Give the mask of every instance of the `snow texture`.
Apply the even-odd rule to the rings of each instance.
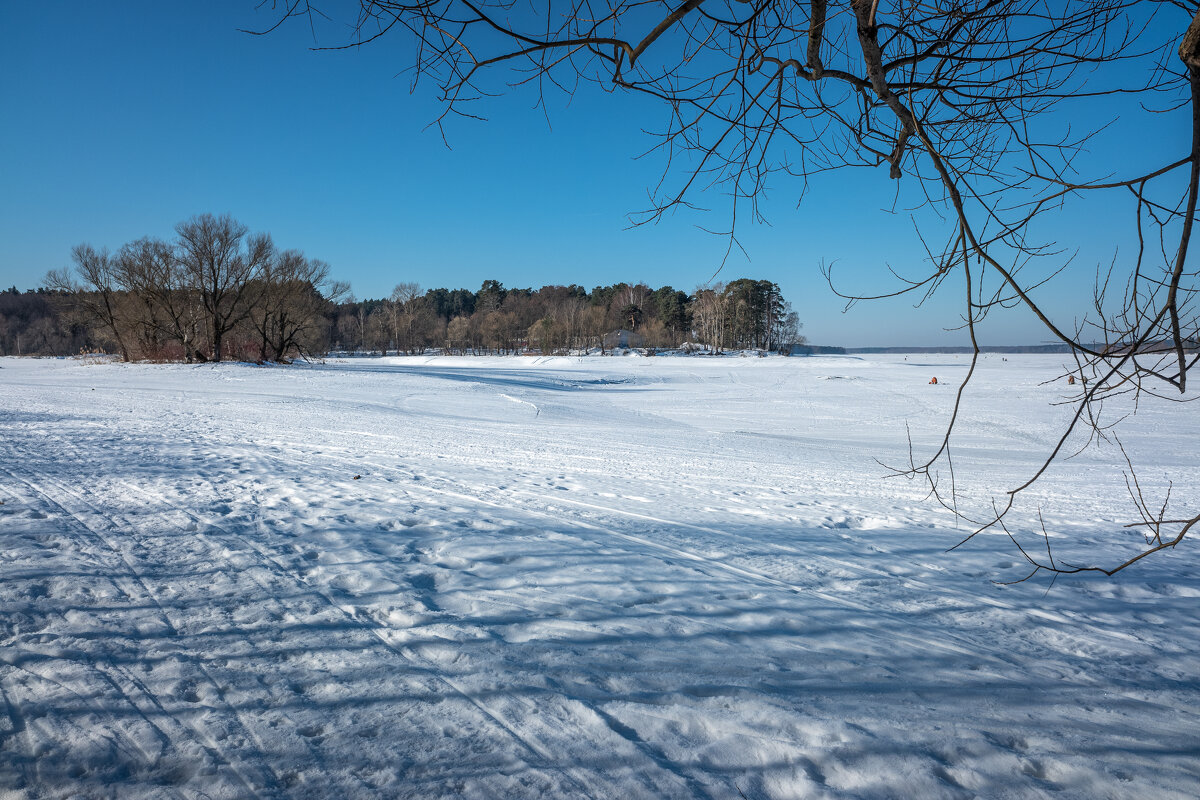
[[[918,449],[935,441],[968,363],[963,356],[909,358],[386,358],[283,367],[90,364],[79,360],[0,360],[0,797],[409,798],[1192,798],[1200,795],[1200,586],[1190,545],[1117,575],[997,585],[1025,574],[1007,537],[988,534],[949,554],[966,531],[911,482],[885,478],[882,463],[907,462],[906,424]],[[1060,357],[985,357],[953,456],[964,503],[980,503],[1020,481],[1045,453],[1066,415]],[[1039,506],[1060,553],[1132,553],[1127,490],[1112,452],[1087,451],[1057,469],[1024,502],[1018,535],[1040,542]],[[1190,405],[1145,405],[1126,436],[1154,484],[1194,502],[1200,477],[1193,448],[1200,422]]]

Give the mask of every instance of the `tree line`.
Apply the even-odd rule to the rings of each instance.
[[[43,288],[21,292],[14,286],[6,290],[0,290],[0,355],[67,355],[94,347],[85,326],[71,324],[60,311],[64,298]]]
[[[676,348],[691,343],[708,352],[751,348],[786,352],[802,340],[798,318],[773,281],[741,279],[687,293],[666,285],[655,290],[643,283],[620,283],[588,289],[578,285],[550,285],[539,288],[506,288],[496,280],[485,280],[478,291],[438,288],[422,292],[415,283],[399,283],[389,298],[339,304],[334,311],[330,350],[418,354],[434,348],[450,354],[515,353],[529,351],[555,355],[592,350],[605,352],[617,342],[616,332],[624,330],[634,334],[625,341],[650,349]]]
[[[416,283],[399,283],[387,298],[360,300],[350,298],[348,285],[331,279],[329,265],[295,250],[278,248],[268,233],[254,233],[232,217],[203,214],[177,224],[173,241],[144,236],[112,252],[85,243],[72,248],[72,268],[51,271],[37,292],[0,291],[0,355],[68,355],[84,350],[113,353],[125,360],[205,362],[228,360],[280,361],[335,351],[417,354],[436,349],[448,354],[605,352],[618,344],[657,349],[691,346],[714,354],[729,349],[789,350],[801,341],[799,319],[774,282],[744,278],[687,293],[667,286],[621,283],[586,290],[580,285],[507,288],[497,280],[484,280],[479,290],[435,288],[423,292]]]

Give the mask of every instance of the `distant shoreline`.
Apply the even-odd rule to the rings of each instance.
[[[804,345],[793,348],[792,355],[885,354],[970,354],[974,350],[969,346],[927,346],[857,347],[848,347],[817,345]],[[1066,354],[1071,352],[1068,346],[1062,343],[1042,345],[983,345],[979,348],[982,353],[1012,354]]]
[[[974,350],[969,346],[921,346],[899,347],[849,347],[814,345],[799,345],[792,348],[791,355],[820,355],[907,354],[970,354]],[[978,350],[982,353],[1005,354],[1068,354],[1073,351],[1068,345],[1061,343],[1038,345],[981,345]],[[1085,346],[1093,350],[1113,356],[1128,352],[1128,345],[1106,345],[1102,343],[1092,343]],[[1146,354],[1173,352],[1170,342],[1155,341],[1143,344],[1138,352]],[[1200,348],[1200,344],[1193,340],[1186,340],[1184,346],[1185,351],[1194,352]]]

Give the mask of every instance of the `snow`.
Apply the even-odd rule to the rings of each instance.
[[[0,797],[827,798],[959,797],[1188,798],[1200,795],[1200,585],[1190,544],[1116,575],[997,585],[1025,574],[1007,537],[988,534],[949,554],[966,530],[913,483],[885,477],[884,467],[935,441],[968,365],[964,356],[790,358],[381,358],[287,367],[92,364],[76,360],[0,359]],[[953,457],[964,503],[980,504],[1027,476],[1066,417],[1060,356],[990,356],[983,359]],[[1114,453],[1089,450],[1054,470],[1025,503],[1017,532],[1040,542],[1039,507],[1062,553],[1126,552],[1133,542],[1111,541],[1131,512]],[[1124,440],[1154,482],[1192,500],[1200,478],[1192,447],[1200,424],[1189,405],[1144,405]]]

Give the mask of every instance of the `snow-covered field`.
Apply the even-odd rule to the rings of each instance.
[[[879,463],[907,461],[906,422],[918,447],[933,441],[967,365],[964,357],[363,359],[288,367],[87,364],[76,360],[0,359],[0,797],[623,798],[959,797],[1190,798],[1200,794],[1200,584],[1192,545],[1117,575],[997,585],[1025,574],[1007,538],[987,535],[946,554],[965,532],[904,479],[883,480]],[[965,503],[1011,486],[1043,454],[1067,409],[1049,405],[1066,387],[1050,384],[1061,358],[986,357],[954,457]],[[1130,517],[1124,479],[1100,454],[1083,453],[1030,497],[1020,534],[1033,532],[1039,503],[1063,553],[1095,547]],[[1126,437],[1156,485],[1172,479],[1177,496],[1194,502],[1200,482],[1194,406],[1145,407]]]

